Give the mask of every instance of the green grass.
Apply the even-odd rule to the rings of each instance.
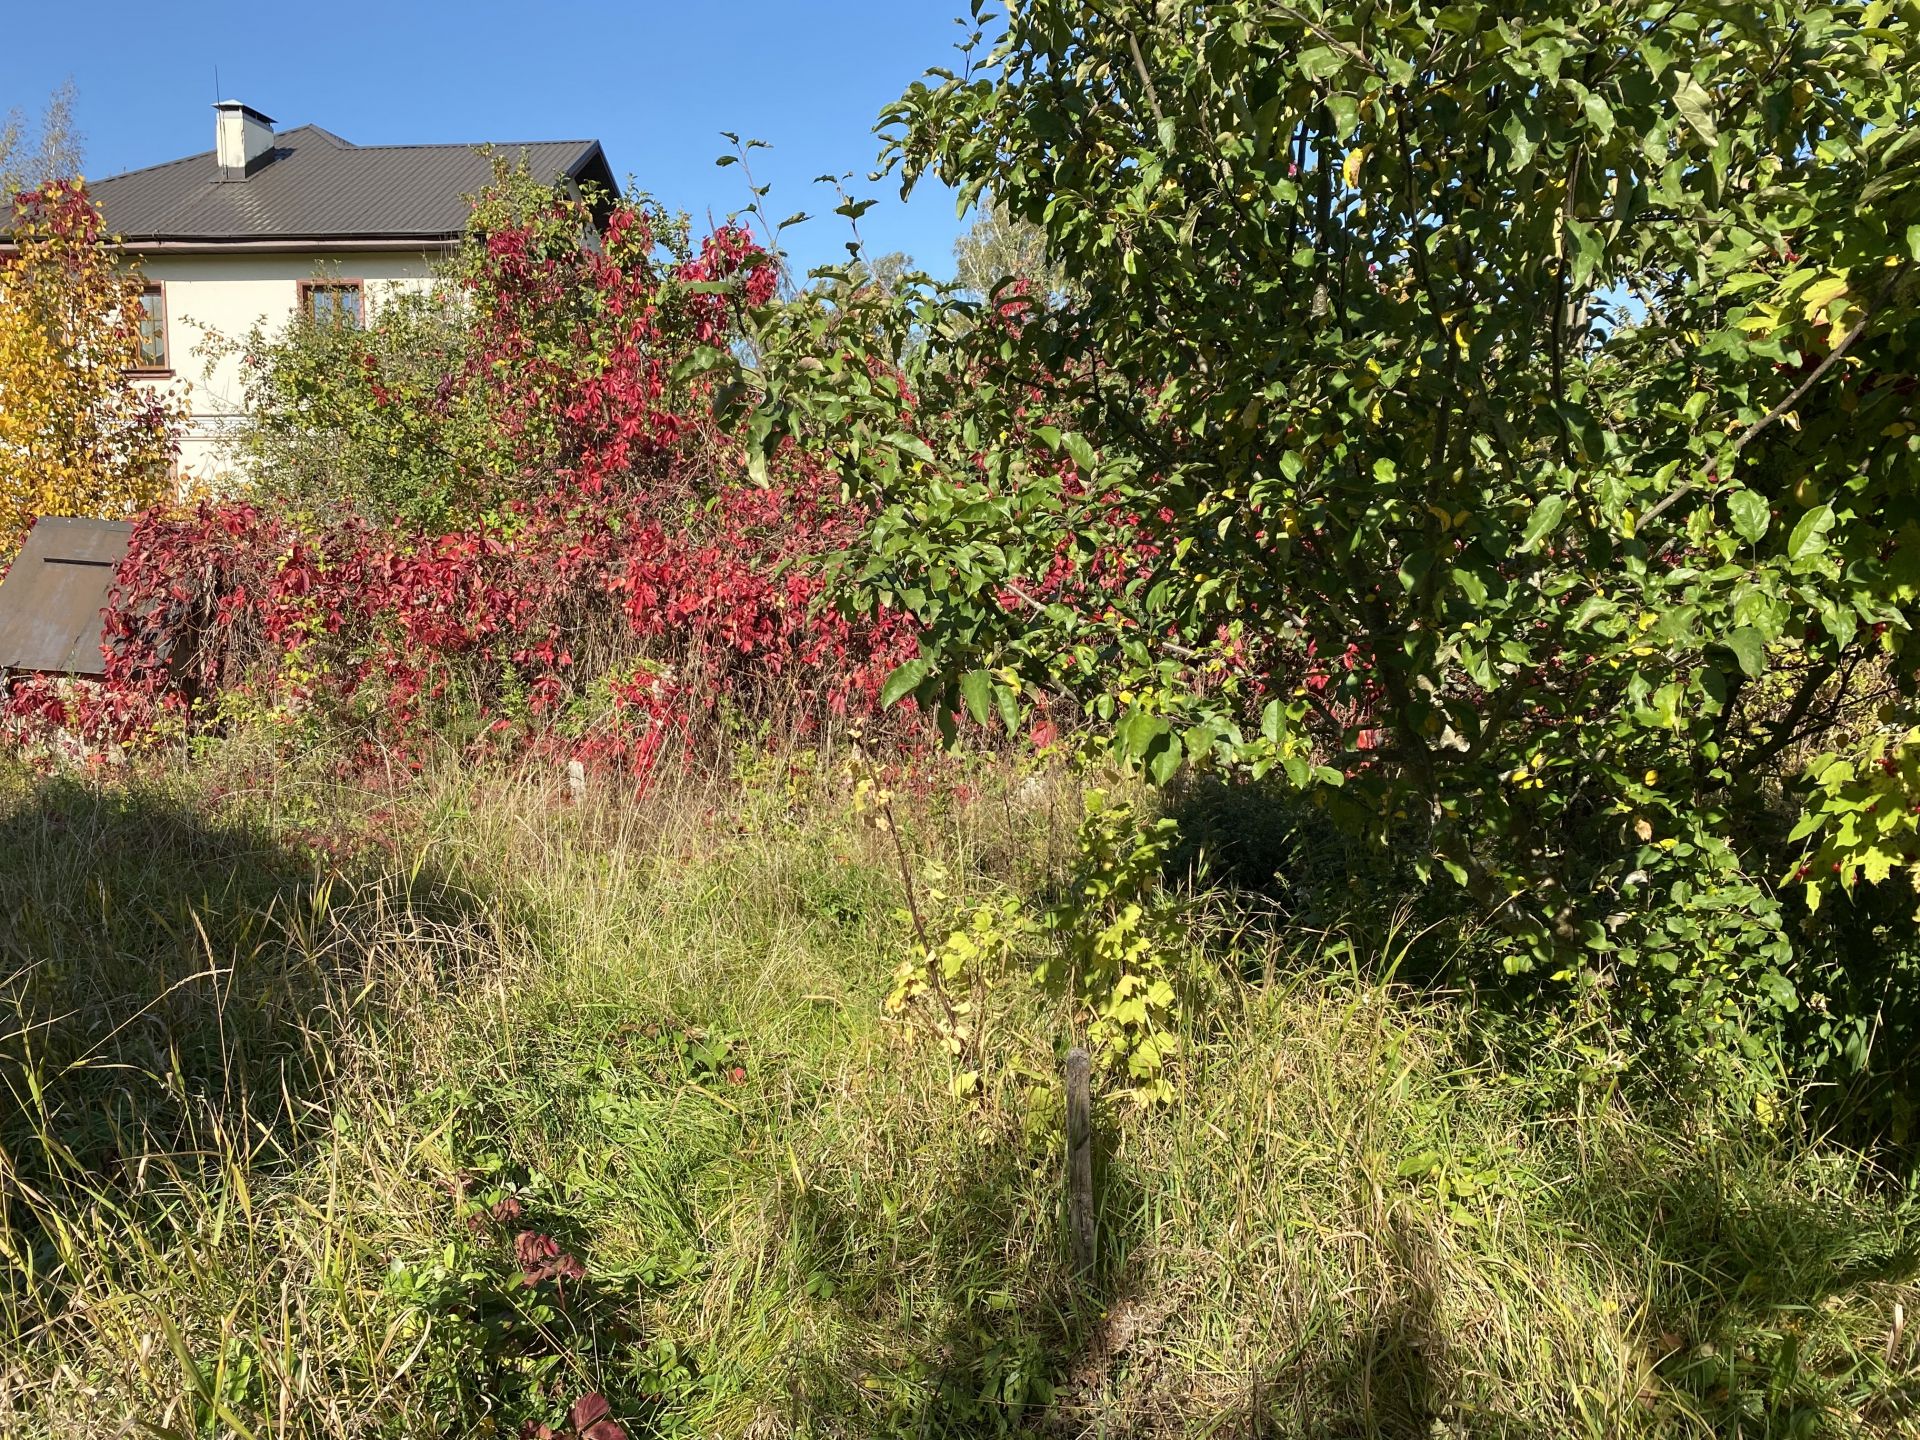
[[[937,1044],[880,1007],[907,939],[892,851],[829,785],[777,783],[565,805],[563,779],[446,776],[371,795],[234,751],[144,777],[88,781],[0,771],[0,1424],[4,1435],[513,1436],[534,1416],[561,1431],[568,1402],[601,1389],[631,1436],[1899,1435],[1920,1425],[1916,1208],[1859,1157],[1740,1104],[1575,1091],[1553,1104],[1539,1075],[1495,1071],[1464,1003],[1375,983],[1314,936],[1274,936],[1212,978],[1169,1108],[1098,1107],[1099,1264],[1079,1276],[1063,1254],[1058,1068],[1066,1020],[1015,976],[986,994],[988,1075],[979,1096],[956,1100]],[[965,885],[1043,886],[1067,849],[1068,781],[992,771],[974,801],[909,806],[911,844]],[[518,1230],[545,1232],[586,1267],[584,1280],[524,1286],[512,1247]]]

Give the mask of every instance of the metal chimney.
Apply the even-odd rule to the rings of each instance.
[[[239,101],[227,100],[216,103],[216,159],[219,179],[223,181],[244,181],[266,164],[272,157],[275,136],[272,118]]]

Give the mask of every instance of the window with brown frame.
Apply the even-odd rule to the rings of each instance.
[[[141,371],[165,371],[169,370],[164,289],[158,282],[145,285],[140,298],[140,309],[138,319],[138,351],[136,368]]]
[[[363,283],[357,279],[341,280],[315,280],[299,282],[299,302],[301,313],[314,323],[362,328],[364,320]]]

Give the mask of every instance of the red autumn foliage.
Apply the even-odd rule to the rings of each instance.
[[[596,1391],[582,1396],[570,1407],[567,1427],[558,1431],[543,1423],[529,1422],[522,1429],[524,1440],[626,1440],[626,1430],[611,1418],[611,1405],[605,1396]]]
[[[748,480],[743,445],[717,421],[714,397],[696,362],[737,337],[741,307],[764,303],[774,283],[774,266],[740,229],[722,228],[686,259],[663,258],[647,211],[617,203],[595,243],[581,243],[584,207],[551,194],[537,206],[489,212],[464,268],[471,341],[465,363],[440,384],[487,415],[496,474],[493,504],[465,526],[429,528],[342,511],[314,521],[239,500],[141,516],[106,619],[107,680],[99,687],[16,686],[3,717],[15,731],[65,728],[97,741],[129,742],[169,721],[197,727],[247,707],[321,720],[374,755],[412,757],[429,734],[457,737],[476,752],[552,754],[648,775],[669,743],[700,740],[721,713],[782,721],[803,734],[843,717],[871,714],[886,673],[914,652],[913,628],[899,612],[856,622],[825,604],[823,558],[855,540],[865,517],[841,503],[838,479],[795,449],[781,454],[761,484]]]
[[[585,1268],[575,1256],[563,1250],[552,1237],[543,1233],[527,1231],[517,1235],[515,1241],[515,1257],[521,1268],[523,1283],[529,1287],[550,1281],[571,1280],[578,1281],[585,1278]]]

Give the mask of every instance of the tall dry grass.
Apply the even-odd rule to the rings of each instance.
[[[629,1435],[1721,1435],[1907,1433],[1917,1412],[1913,1209],[1860,1159],[1774,1119],[1710,1102],[1549,1101],[1527,1074],[1493,1069],[1462,1002],[1385,985],[1299,934],[1242,935],[1206,990],[1171,1107],[1099,1110],[1100,1263],[1076,1275],[1062,1253],[1057,1070],[1064,1018],[1015,975],[987,992],[987,1084],[956,1100],[939,1049],[879,1007],[907,934],[891,848],[852,818],[831,777],[772,765],[727,788],[689,781],[634,803],[604,792],[572,807],[561,776],[442,773],[373,794],[233,748],[139,779],[0,777],[0,1431],[9,1435],[474,1436],[563,1423],[574,1397],[604,1391]],[[1071,781],[997,766],[973,775],[969,804],[935,792],[902,810],[912,853],[941,864],[948,888],[1044,885],[1070,846]],[[550,1235],[586,1277],[526,1286],[510,1242],[519,1229]]]

